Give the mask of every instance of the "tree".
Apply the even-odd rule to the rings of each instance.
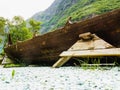
[[[15,43],[18,41],[22,41],[32,38],[32,32],[26,27],[26,23],[22,17],[20,16],[16,16],[14,17],[13,17],[12,21],[8,23],[9,27],[8,25],[9,29],[9,31],[11,35],[11,38],[14,44]]]
[[[1,44],[2,40],[0,37],[0,42]]]
[[[5,29],[4,31],[6,23],[6,19],[2,17],[0,17],[0,44],[4,44],[1,42],[3,42],[3,38],[5,35]]]
[[[0,17],[0,54],[2,52],[4,45],[5,39],[4,35],[5,37],[5,29],[4,31],[6,23],[6,19],[2,17]]]
[[[33,19],[30,19],[29,23],[30,25],[30,29],[33,33],[33,37],[37,36],[35,35],[39,33],[40,27],[41,22],[37,21]]]
[[[2,17],[0,17],[0,34],[3,35],[4,33],[4,29],[6,22],[6,20]]]

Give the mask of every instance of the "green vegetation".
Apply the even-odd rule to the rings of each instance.
[[[18,41],[22,41],[32,38],[32,32],[26,27],[26,23],[23,18],[19,16],[14,16],[16,17],[13,17],[12,21],[8,23],[9,32],[11,36],[12,42],[15,43]]]
[[[12,80],[14,78],[15,74],[15,70],[12,70]]]
[[[4,68],[8,68],[17,67],[27,67],[25,66],[27,65],[23,64],[19,63],[21,64],[6,64],[5,63]]]
[[[40,25],[41,23],[33,19],[30,19],[29,23],[31,27],[30,28],[30,29],[33,33],[33,37],[37,35],[36,34],[40,33],[38,32],[40,28]]]
[[[54,28],[56,28],[60,27],[64,25],[68,17],[71,16],[73,21],[77,21],[87,19],[85,18],[90,18],[100,14],[102,14],[109,11],[119,8],[120,8],[120,0],[113,0],[115,1],[111,0],[80,0],[80,1],[68,9],[63,12],[64,14],[65,15],[60,18],[59,15],[57,19],[56,18],[57,22],[57,23]],[[55,18],[57,17],[56,15]]]
[[[1,44],[2,40],[0,37],[0,42]]]
[[[26,21],[20,16],[14,16],[12,20],[11,21],[2,17],[0,17],[0,45],[3,45],[1,46],[3,47],[0,46],[0,53],[2,50],[1,48],[3,48],[9,40],[8,40],[7,36],[10,34],[13,45],[14,44],[19,41],[24,41],[28,39],[31,39],[32,38],[34,33],[37,32],[38,35],[38,31],[40,28],[40,22],[37,21],[33,19],[29,21],[31,22],[27,23],[29,24],[28,27]]]
[[[6,20],[2,17],[0,17],[0,35],[4,35],[4,29],[6,22]]]
[[[4,45],[3,40],[4,40],[5,32],[4,28],[5,28],[6,23],[6,19],[5,19],[2,17],[0,17],[0,52],[1,54],[3,50],[2,49]]]
[[[120,0],[74,0],[76,1],[72,0],[61,0],[61,2],[57,2],[56,0],[56,6],[54,6],[54,5],[49,8],[48,7],[47,13],[46,11],[42,13],[38,14],[38,13],[32,17],[35,18],[37,20],[42,20],[42,25],[41,29],[42,33],[45,33],[52,30],[52,31],[60,27],[64,26],[64,25],[69,17],[71,16],[72,17],[72,21],[74,22],[83,20],[89,18],[94,17],[94,16],[102,14],[106,12],[120,8]],[[51,10],[50,8],[52,8],[53,8],[54,11]],[[53,13],[51,14],[48,13]]]
[[[4,56],[0,55],[0,59]]]
[[[103,67],[104,66],[111,67],[116,66],[120,66],[120,62],[119,61],[120,57],[85,57],[81,58],[72,58],[78,62],[78,63],[75,65],[80,66],[84,69],[94,69],[92,70],[99,68],[101,68],[101,65]]]

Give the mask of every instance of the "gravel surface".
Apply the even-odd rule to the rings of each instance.
[[[59,68],[43,67],[22,67],[20,68],[0,68],[0,90],[120,90],[120,68],[118,67],[108,67],[92,69],[87,69],[79,67],[63,67]]]

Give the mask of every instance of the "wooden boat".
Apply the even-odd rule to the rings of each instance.
[[[119,9],[95,17],[82,21],[74,23],[65,23],[67,24],[63,27],[52,32],[39,36],[36,37],[32,39],[18,43],[14,45],[9,46],[4,49],[7,56],[16,62],[22,63],[23,62],[27,64],[34,64],[47,63],[51,64],[55,63],[58,59],[61,52],[65,51],[75,43],[79,38],[79,34],[83,33],[88,32],[94,33],[109,43],[115,46],[116,47],[120,47],[120,9]]]

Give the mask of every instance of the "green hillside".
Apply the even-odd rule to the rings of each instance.
[[[41,32],[44,33],[48,32],[52,30],[56,30],[55,29],[63,26],[66,22],[69,16],[70,17],[71,15],[73,22],[82,20],[93,17],[97,15],[99,15],[112,10],[120,8],[120,0],[59,0],[59,3],[58,0],[54,0],[56,1],[45,11],[41,13],[41,12],[36,15],[33,16],[34,19],[39,20],[43,22],[42,27],[42,28]],[[50,10],[55,7],[54,12],[52,9],[52,13]],[[57,6],[54,6],[55,5]]]

